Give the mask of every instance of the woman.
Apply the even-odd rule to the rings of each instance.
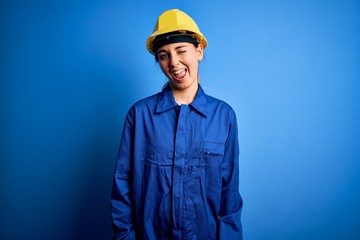
[[[168,81],[161,92],[141,100],[133,105],[126,116],[115,170],[111,201],[111,210],[114,233],[114,239],[236,239],[242,239],[241,215],[242,201],[239,192],[239,153],[236,116],[232,108],[226,103],[205,94],[199,83],[198,64],[202,59],[207,42],[194,21],[185,13],[176,9],[172,9],[160,14],[153,33],[147,40],[147,50],[154,55]]]

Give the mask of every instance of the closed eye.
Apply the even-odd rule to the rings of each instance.
[[[176,49],[178,53],[185,53],[187,49],[187,46],[183,45],[181,45],[175,48]]]

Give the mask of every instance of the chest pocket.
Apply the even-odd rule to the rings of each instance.
[[[146,164],[148,164],[160,166],[172,166],[173,164],[173,152],[168,149],[164,147],[160,146],[148,145],[148,147],[146,151],[144,161],[142,161]]]
[[[222,166],[222,162],[224,155],[225,148],[225,144],[221,143],[208,142],[204,142],[203,155],[204,164],[205,168],[205,185],[208,192],[217,195],[215,196],[219,195],[219,192],[221,189]]]
[[[205,142],[204,143],[204,154],[205,160],[212,161],[216,161],[216,158],[218,161],[220,157],[221,160],[224,155],[224,152],[225,146],[223,143]]]

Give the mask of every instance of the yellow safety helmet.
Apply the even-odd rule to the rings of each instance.
[[[155,55],[154,48],[153,50],[155,38],[161,35],[171,34],[175,32],[176,33],[195,36],[198,42],[202,44],[203,48],[205,49],[207,45],[207,41],[203,34],[200,31],[197,25],[193,19],[185,13],[177,9],[171,9],[164,12],[159,16],[156,24],[152,33],[147,40],[146,45],[147,49],[151,54]]]

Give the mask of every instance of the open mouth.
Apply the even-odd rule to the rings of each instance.
[[[179,81],[183,80],[186,75],[187,71],[185,68],[183,69],[182,69],[172,72],[172,75],[174,79]]]

